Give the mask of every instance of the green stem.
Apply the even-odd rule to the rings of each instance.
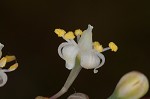
[[[112,92],[114,93],[106,99],[118,99],[116,96],[116,92]]]
[[[52,99],[56,99],[63,95],[66,91],[67,93],[67,91],[74,81],[82,68],[80,65],[80,63],[79,58],[76,58],[75,66],[71,71],[64,85],[60,91],[51,97],[49,98]]]

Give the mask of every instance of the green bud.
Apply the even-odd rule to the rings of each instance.
[[[148,91],[149,87],[149,83],[147,77],[143,74],[137,71],[133,71],[131,72],[130,72],[126,74],[121,78],[114,91],[114,93],[107,99],[138,99],[144,96]]]

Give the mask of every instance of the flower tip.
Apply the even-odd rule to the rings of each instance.
[[[94,27],[89,24],[88,27],[88,29],[92,30],[93,28]]]
[[[0,45],[0,51],[4,46],[1,42]]]

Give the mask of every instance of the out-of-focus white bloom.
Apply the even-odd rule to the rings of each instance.
[[[66,99],[89,99],[89,98],[86,94],[82,93],[75,93],[71,95]]]
[[[88,26],[87,30],[84,30],[83,32],[79,29],[75,30],[75,32],[70,31],[66,33],[66,31],[62,29],[55,29],[54,33],[55,32],[58,36],[59,37],[61,37],[67,41],[68,42],[64,42],[59,45],[58,50],[59,56],[66,61],[66,68],[70,70],[70,69],[74,68],[75,64],[75,60],[77,56],[80,60],[80,64],[83,68],[88,69],[94,69],[94,73],[97,73],[98,71],[97,69],[101,67],[105,62],[105,58],[103,54],[101,53],[103,52],[110,49],[115,52],[118,50],[118,47],[112,42],[109,43],[109,47],[105,48],[101,47],[103,46],[98,43],[100,42],[93,42],[92,37],[92,32],[93,26],[89,25]],[[75,35],[77,36],[77,42],[74,41]]]
[[[148,91],[149,87],[149,83],[147,77],[143,74],[137,71],[134,71],[130,72],[124,75],[120,80],[115,89],[113,94],[112,95],[109,99],[139,99],[145,95]]]
[[[3,69],[6,65],[7,62],[10,62],[16,60],[16,57],[14,56],[6,56],[2,58],[1,59],[2,53],[2,51],[1,51],[4,46],[4,45],[0,43],[0,87],[4,86],[6,84],[8,76],[7,78],[7,76],[5,72],[9,72],[13,71],[18,67],[18,63],[16,63],[11,66],[7,69]]]

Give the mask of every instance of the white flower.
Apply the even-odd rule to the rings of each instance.
[[[7,76],[5,72],[9,72],[13,71],[18,67],[18,63],[13,64],[13,65],[9,67],[11,68],[6,69],[2,69],[5,67],[7,62],[10,62],[16,59],[16,57],[14,56],[6,56],[2,58],[1,58],[2,55],[2,51],[1,51],[4,46],[4,45],[0,43],[0,59],[1,57],[0,61],[0,87],[4,86],[6,84],[8,76],[7,78]]]
[[[59,56],[66,61],[66,68],[70,70],[70,69],[74,68],[75,64],[76,57],[78,57],[80,60],[80,64],[83,68],[88,69],[94,69],[94,73],[97,73],[98,71],[97,69],[101,67],[105,62],[105,58],[103,54],[101,53],[103,52],[110,49],[115,52],[118,50],[118,47],[112,42],[109,43],[109,47],[105,48],[101,47],[103,46],[98,43],[100,42],[93,42],[92,37],[92,32],[93,26],[89,25],[88,24],[88,28],[82,32],[79,28],[77,31],[76,29],[74,33],[71,31],[70,30],[67,34],[63,29],[55,29],[54,33],[55,32],[59,37],[61,37],[67,41],[68,42],[63,42],[63,43],[59,45],[58,50]],[[77,36],[77,42],[74,41],[75,35]]]

